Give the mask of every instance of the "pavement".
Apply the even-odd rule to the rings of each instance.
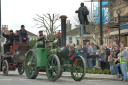
[[[84,78],[87,79],[100,79],[113,80],[120,80],[119,76],[118,75],[114,75],[102,74],[92,74],[86,73]],[[63,72],[62,76],[65,77],[71,77],[71,73],[69,72]],[[44,72],[39,72],[40,74],[45,75],[47,74]]]
[[[25,76],[25,72],[23,75],[19,75],[17,71],[9,71],[9,75],[8,76],[4,76],[2,72],[0,72],[0,85],[72,85],[70,84],[75,85],[128,85],[128,82],[124,82],[117,80],[112,80],[96,79],[83,79],[82,81],[78,82],[73,80],[72,78],[68,77],[62,77],[60,78],[56,81],[55,82],[49,81],[46,75],[41,75],[40,73],[36,79],[27,79],[26,74]]]

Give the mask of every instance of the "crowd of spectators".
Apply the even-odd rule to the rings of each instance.
[[[128,49],[126,49],[125,45],[124,45],[122,40],[119,44],[119,41],[117,37],[116,37],[114,42],[113,43],[112,48],[108,48],[106,44],[104,44],[100,46],[95,45],[92,41],[91,43],[89,42],[85,43],[84,41],[82,44],[83,45],[78,45],[77,48],[78,51],[71,57],[72,60],[75,55],[79,55],[83,57],[85,61],[86,67],[90,69],[91,71],[94,67],[93,61],[93,57],[98,56],[98,61],[99,65],[103,71],[105,69],[110,69],[111,73],[110,75],[121,75],[122,77],[122,81],[127,81],[127,71],[128,55]],[[75,49],[75,45],[73,44],[68,44],[66,45],[70,46],[74,49]]]

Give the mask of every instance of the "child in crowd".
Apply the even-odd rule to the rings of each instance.
[[[76,53],[76,55],[81,55],[81,45],[78,45],[77,49],[78,49]]]
[[[108,59],[109,65],[110,63],[110,67],[111,75],[115,74],[114,73],[114,57],[113,53],[111,53]]]

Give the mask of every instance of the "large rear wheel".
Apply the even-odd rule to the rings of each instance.
[[[60,70],[60,74],[58,78],[60,78],[62,76],[63,72],[63,70]]]
[[[47,76],[50,81],[55,81],[59,78],[60,74],[60,62],[58,57],[56,57],[58,56],[53,54],[49,56],[47,61],[46,70]]]
[[[37,61],[37,55],[36,51],[32,49],[33,50],[29,50],[26,56],[25,61],[25,68],[26,76],[30,79],[35,79],[36,78],[38,74]]]
[[[6,77],[8,74],[9,68],[7,60],[4,60],[2,64],[3,75],[4,74]]]
[[[71,62],[73,69],[72,67],[71,72],[72,78],[76,81],[80,81],[84,78],[86,70],[85,62],[83,57],[79,56],[75,56],[72,60]]]

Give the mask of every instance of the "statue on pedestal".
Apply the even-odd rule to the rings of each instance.
[[[81,25],[83,25],[83,29],[84,35],[86,33],[85,26],[86,25],[90,24],[89,23],[87,16],[88,14],[89,16],[89,12],[86,6],[85,7],[83,1],[80,5],[82,6],[76,11],[74,12],[77,13],[78,13],[79,20]]]

